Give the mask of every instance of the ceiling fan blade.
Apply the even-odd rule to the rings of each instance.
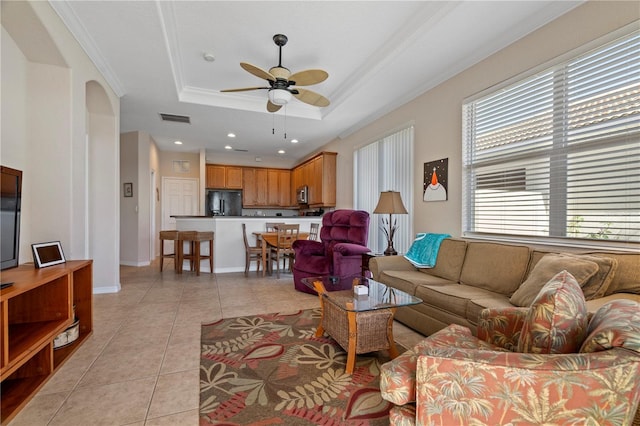
[[[241,62],[240,65],[243,69],[257,77],[270,81],[275,81],[276,78],[268,72],[254,65],[245,62]]]
[[[289,80],[295,82],[295,85],[299,85],[304,86],[317,84],[327,79],[329,74],[325,71],[320,69],[310,69],[298,72],[297,72],[289,76]]]
[[[267,104],[267,111],[270,112],[277,112],[281,107],[281,105],[278,105],[274,104],[270,101],[268,101]]]
[[[228,89],[220,90],[220,92],[236,92],[247,91],[265,89],[270,89],[270,87],[250,87],[246,88]]]
[[[298,92],[293,95],[299,100],[305,103],[312,105],[321,107],[325,107],[331,104],[329,100],[323,96],[315,92],[306,89],[296,88]]]

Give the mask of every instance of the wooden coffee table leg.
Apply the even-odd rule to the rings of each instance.
[[[349,336],[348,340],[347,359],[345,373],[352,374],[354,370],[355,364],[356,352],[357,334],[356,317],[357,313],[351,310],[347,311],[348,323],[348,332]],[[347,309],[353,309],[353,303],[347,303]]]
[[[388,324],[387,330],[387,334],[389,345],[389,354],[391,359],[396,358],[399,354],[395,342],[393,335],[393,326],[394,318],[397,308],[389,308],[391,313]]]
[[[320,281],[314,281],[314,287],[320,299],[321,315],[320,321],[315,334],[315,337],[321,337],[324,333],[323,322],[325,313],[324,310],[324,304],[323,295],[326,290],[322,282]]]

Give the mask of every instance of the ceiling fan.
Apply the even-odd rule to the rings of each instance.
[[[291,99],[292,95],[302,102],[319,107],[327,107],[331,102],[325,97],[313,91],[293,86],[307,86],[317,84],[327,79],[329,74],[325,71],[320,69],[311,69],[298,72],[292,74],[290,70],[282,66],[282,46],[286,45],[288,38],[282,34],[277,34],[272,37],[274,42],[279,48],[279,61],[278,65],[270,68],[268,72],[254,65],[241,61],[240,66],[246,71],[260,78],[265,79],[269,83],[269,87],[253,87],[221,90],[221,92],[235,92],[268,89],[268,93],[269,99],[267,103],[267,110],[270,112],[276,112]]]

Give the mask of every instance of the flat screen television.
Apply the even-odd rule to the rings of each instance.
[[[3,166],[0,166],[0,250],[1,264],[0,271],[18,266],[19,258],[19,242],[21,201],[22,171]]]

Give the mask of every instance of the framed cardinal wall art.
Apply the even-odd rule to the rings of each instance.
[[[436,201],[444,201],[448,200],[448,192],[447,188],[448,184],[448,158],[438,160],[424,163],[424,174],[423,199],[425,202]]]

